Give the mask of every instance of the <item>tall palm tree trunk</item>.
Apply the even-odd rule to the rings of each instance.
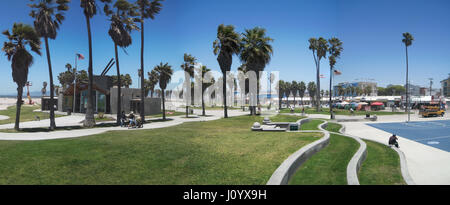
[[[162,98],[163,106],[162,104],[163,108],[163,120],[166,120],[165,104],[165,92],[162,88],[162,91],[161,96],[162,94]]]
[[[49,38],[45,37],[46,52],[49,70],[50,86],[50,125],[49,129],[52,130],[53,130],[56,128],[54,110],[54,88],[53,79],[51,62],[49,45],[48,43],[48,39]],[[60,100],[62,100],[61,98]]]
[[[289,101],[289,95],[287,95],[286,98],[286,104],[287,108],[290,106]]]
[[[119,61],[118,52],[118,48],[117,44],[114,44],[115,48],[116,67],[117,71],[118,81],[118,86],[117,109],[117,122],[118,126],[120,124],[121,116],[121,81],[120,70]]]
[[[203,82],[202,83],[202,97],[201,95],[202,99],[202,115],[205,116],[206,116],[205,107],[204,99],[204,95]]]
[[[294,94],[293,98],[294,96],[294,101],[293,105],[295,106],[293,106],[295,109],[296,101],[296,96]]]
[[[408,73],[408,52],[407,47],[409,47],[405,45],[406,51],[406,108],[405,110],[408,114],[408,122],[410,121],[409,106],[409,90]]]
[[[283,109],[282,108],[282,95],[280,98],[280,95],[278,100],[279,102],[279,110]]]
[[[23,86],[18,86],[17,90],[18,92],[16,106],[16,116],[14,129],[18,131],[19,131],[20,116],[22,101],[23,90]]]
[[[319,77],[320,67],[319,63],[318,61],[317,66],[316,79],[317,83],[316,92],[316,111],[319,112],[320,110],[320,75]]]
[[[145,109],[144,102],[145,104],[144,93],[144,20],[145,19],[141,18],[141,60],[141,94],[140,111],[140,115],[142,123],[145,123]],[[144,12],[143,8],[142,10],[141,8],[141,14],[145,13]]]
[[[222,88],[223,94],[223,98],[224,114],[224,118],[228,118],[227,107],[227,101],[226,97],[227,99],[226,90],[226,72],[223,72],[223,90]]]
[[[85,127],[93,127],[95,124],[94,114],[93,107],[93,73],[92,52],[92,37],[91,32],[90,21],[89,17],[85,14],[86,19],[88,35],[89,49],[89,57],[88,74],[89,78],[88,87],[88,100],[87,107],[84,124]]]
[[[330,119],[334,119],[334,117],[332,113],[332,89],[331,91],[332,87],[332,81],[333,69],[334,68],[330,67],[330,78],[329,93],[329,101],[330,115]]]

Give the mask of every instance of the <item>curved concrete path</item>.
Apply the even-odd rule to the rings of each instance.
[[[109,131],[119,131],[150,129],[160,128],[173,126],[181,124],[185,122],[205,121],[216,120],[223,117],[223,111],[218,111],[212,110],[207,112],[207,117],[197,116],[190,118],[184,118],[184,116],[167,117],[171,121],[145,123],[143,128],[135,129],[131,129],[120,127],[107,127],[101,128],[81,129],[47,132],[19,133],[0,133],[0,140],[48,140],[80,137],[98,134]],[[81,125],[80,121],[85,118],[82,116],[67,116],[65,117],[55,118],[57,126],[66,126]],[[50,124],[48,120],[43,120],[39,121],[34,121],[21,123],[21,128],[27,127],[26,128],[46,127]],[[239,116],[248,114],[248,112],[244,112],[233,110],[228,110],[228,116]],[[0,129],[14,128],[14,123],[0,126]],[[157,120],[161,118],[153,118]]]
[[[302,148],[298,151],[290,156],[280,166],[274,173],[268,183],[272,185],[277,184],[288,184],[291,176],[293,176],[292,170],[294,167],[296,171],[301,165],[303,163],[314,154],[325,147],[329,142],[330,134],[336,134],[354,139],[360,144],[360,146],[356,153],[353,156],[347,166],[347,185],[359,185],[358,172],[361,167],[367,156],[367,146],[365,142],[358,137],[350,135],[345,133],[346,127],[342,123],[333,122],[339,124],[342,126],[338,133],[328,131],[326,128],[328,124],[328,121],[324,121],[323,123],[318,126],[320,132],[324,133],[328,141],[325,146],[318,146],[323,142],[317,143],[312,143]],[[404,153],[399,149],[392,147],[398,154],[400,159],[400,163],[401,173],[403,178],[408,185],[414,185],[416,184],[412,178],[409,171]],[[312,152],[307,150],[314,150],[313,153],[305,157],[304,153]],[[306,118],[298,121],[308,121],[312,118]],[[314,117],[322,118],[323,120],[323,115],[317,115]],[[298,131],[301,132],[314,132],[312,131]],[[290,115],[298,115],[296,114],[287,114]]]
[[[396,150],[401,158],[404,154],[404,163],[401,162],[403,170],[403,166],[408,170],[409,176],[402,175],[408,184],[431,185],[450,185],[450,152],[445,151],[410,140],[399,135],[400,150]],[[366,125],[372,123],[405,122],[407,118],[406,114],[402,115],[378,115],[377,121],[373,122],[369,121],[351,122],[339,122],[339,124],[344,125],[346,130],[345,133],[350,135],[357,136],[363,139],[377,142],[388,146],[387,143],[388,139],[392,134],[376,128]],[[450,113],[447,111],[444,117],[424,118],[420,117],[417,113],[410,115],[412,121],[425,121],[450,120]],[[317,118],[328,119],[330,115],[314,114],[308,114],[307,117],[312,118]]]
[[[267,185],[287,185],[292,177],[298,170],[300,166],[316,153],[323,149],[329,144],[330,138],[330,134],[339,134],[339,135],[351,138],[357,141],[360,145],[359,149],[355,153],[351,159],[347,166],[347,170],[346,175],[348,185],[359,185],[358,174],[357,174],[360,168],[362,163],[365,159],[367,155],[367,146],[364,141],[363,141],[357,137],[348,135],[342,133],[338,133],[330,132],[325,129],[329,121],[322,121],[324,122],[317,126],[319,130],[307,130],[297,131],[300,133],[323,133],[324,137],[309,144],[301,148],[297,151],[288,157],[275,171],[267,183]],[[311,118],[305,118],[296,122],[302,125],[304,121],[305,122],[309,122]]]
[[[406,161],[406,165],[409,171],[411,177],[415,184],[428,185],[450,185],[450,152],[445,151],[410,140],[399,135],[399,139],[400,149],[404,154]],[[403,115],[397,115],[395,116],[379,116],[377,122],[342,122],[341,124],[345,125],[346,129],[346,133],[353,135],[359,136],[364,139],[370,140],[387,145],[388,139],[392,134],[376,128],[366,125],[372,123],[397,122],[404,122],[407,116]],[[450,120],[448,112],[445,117],[431,118],[421,118],[411,115],[411,121],[417,121],[444,120]]]

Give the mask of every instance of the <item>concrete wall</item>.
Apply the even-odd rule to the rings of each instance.
[[[121,110],[125,111],[125,113],[129,113],[130,112],[131,100],[133,99],[140,98],[141,91],[140,89],[132,88],[121,88]],[[145,98],[145,115],[149,115],[160,114],[161,112],[161,99],[159,98],[147,98],[149,97]],[[110,98],[111,114],[117,114],[117,105],[118,89],[117,87],[114,87],[110,88]]]

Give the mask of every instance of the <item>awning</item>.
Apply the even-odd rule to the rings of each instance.
[[[381,102],[375,102],[370,105],[372,106],[380,106],[385,105]]]

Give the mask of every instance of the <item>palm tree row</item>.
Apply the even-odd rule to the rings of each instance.
[[[240,60],[243,65],[240,67],[242,71],[253,71],[256,73],[257,83],[256,104],[259,105],[259,72],[264,70],[265,66],[270,62],[273,51],[271,43],[273,39],[267,36],[265,28],[256,27],[252,29],[247,29],[241,35],[236,32],[233,25],[225,25],[221,24],[218,28],[217,33],[217,38],[213,43],[214,54],[218,56],[217,60],[221,69],[223,78],[223,95],[224,117],[228,118],[227,107],[227,100],[226,90],[227,72],[231,70],[232,60],[233,55],[238,55]],[[250,106],[251,113],[256,115],[256,106]]]
[[[64,13],[69,9],[68,4],[71,0],[51,0],[39,1],[32,0],[30,5],[31,10],[30,15],[34,20],[34,28],[30,26],[22,24],[14,24],[12,34],[8,30],[2,33],[8,37],[8,42],[5,42],[3,50],[12,62],[13,76],[14,81],[18,84],[18,94],[23,93],[24,79],[26,84],[28,69],[34,60],[26,49],[26,45],[30,45],[32,51],[40,55],[40,47],[41,43],[39,38],[43,38],[45,43],[47,60],[49,69],[50,95],[50,131],[56,128],[54,112],[54,88],[52,67],[49,44],[49,39],[56,39],[58,29],[65,18]],[[103,10],[108,17],[111,24],[108,34],[114,42],[119,92],[120,96],[121,79],[117,47],[125,48],[132,44],[130,32],[138,29],[134,22],[140,22],[141,26],[141,73],[143,73],[144,65],[143,57],[144,45],[144,19],[150,18],[154,19],[156,14],[161,11],[161,0],[137,0],[136,4],[132,4],[125,0],[116,0],[114,4],[112,0],[99,0],[104,4]],[[93,81],[92,38],[90,20],[96,15],[99,6],[96,0],[80,0],[80,6],[85,17],[88,35],[89,52],[88,79],[88,100],[85,120],[83,124],[87,127],[92,127],[95,125],[93,108]],[[140,111],[141,117],[145,122],[144,113],[144,82],[143,75],[141,75],[141,107]],[[17,113],[20,114],[21,96],[18,96],[18,100]],[[118,98],[118,114],[120,113],[121,105],[120,98]],[[15,128],[19,129],[18,121],[20,116],[17,116]],[[67,74],[60,77],[67,77]]]
[[[306,91],[308,90],[309,93],[312,101],[314,96],[315,90],[315,84],[314,82],[310,82],[307,88],[305,82],[302,81],[298,83],[295,81],[290,82],[286,82],[282,80],[280,80],[278,84],[278,88],[276,88],[280,91],[278,92],[279,98],[279,109],[281,109],[282,99],[285,95],[286,99],[286,103],[288,107],[289,105],[289,101],[288,99],[291,94],[294,98],[294,108],[296,103],[295,97],[298,96],[301,98],[301,102],[302,106],[304,105],[303,100]]]

